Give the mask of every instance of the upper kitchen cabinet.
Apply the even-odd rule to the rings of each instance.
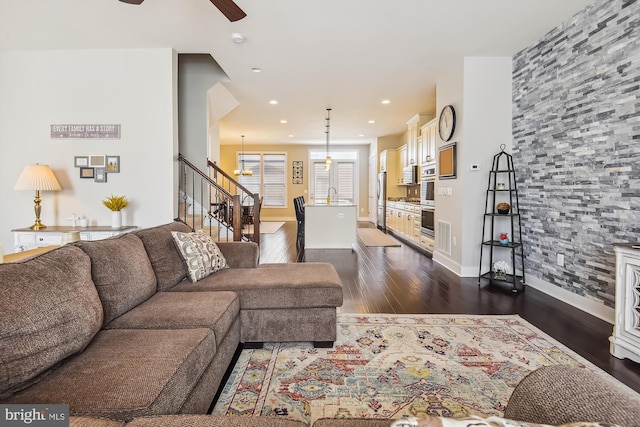
[[[424,114],[417,114],[407,122],[408,129],[407,130],[407,165],[416,165],[420,164],[419,158],[420,154],[418,151],[418,140],[420,136],[420,129],[431,117]]]
[[[402,170],[407,166],[410,165],[408,157],[408,147],[405,143],[405,145],[403,145],[397,149],[397,171],[402,174]]]
[[[436,149],[437,121],[435,118],[420,127],[420,134],[418,148],[419,155],[418,156],[420,165],[432,163],[436,161]]]

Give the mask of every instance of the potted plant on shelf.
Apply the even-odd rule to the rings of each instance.
[[[112,211],[111,226],[113,228],[122,228],[122,215],[121,210],[128,206],[128,201],[125,196],[117,196],[111,195],[111,196],[102,201],[103,205]]]
[[[494,278],[500,280],[506,280],[506,274],[510,274],[510,268],[509,264],[505,261],[501,260],[499,261],[494,262],[493,266],[493,270],[495,275]]]

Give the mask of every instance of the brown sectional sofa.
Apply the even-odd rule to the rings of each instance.
[[[171,231],[189,231],[182,223],[171,223],[102,241],[73,243],[16,264],[0,264],[0,403],[69,403],[72,427],[307,427],[303,422],[267,417],[233,417],[205,415],[239,344],[266,341],[334,341],[336,336],[336,307],[342,303],[342,289],[336,272],[329,264],[258,264],[258,247],[251,243],[222,243],[218,244],[231,268],[216,273],[194,284],[185,280],[187,270],[171,239]],[[555,365],[534,371],[517,386],[504,412],[507,418],[553,425],[578,421],[601,421],[634,427],[640,418],[639,396],[586,369]],[[313,427],[387,427],[392,420],[348,419],[320,419]]]
[[[333,342],[336,337],[336,307],[342,304],[342,289],[339,277],[332,265],[323,263],[258,265],[259,249],[254,243],[226,242],[218,245],[230,268],[215,273],[194,284],[187,279],[185,265],[173,242],[171,231],[190,232],[184,224],[176,222],[100,241],[74,243],[17,263],[0,265],[0,403],[68,403],[72,415],[104,418],[122,422],[149,415],[206,413],[239,344],[272,341],[296,341]]]

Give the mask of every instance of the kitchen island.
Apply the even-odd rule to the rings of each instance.
[[[357,205],[335,204],[330,205],[309,205],[305,206],[305,249],[352,249],[352,245],[356,243],[357,215]]]

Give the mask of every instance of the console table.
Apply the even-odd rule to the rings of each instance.
[[[612,335],[610,339],[610,353],[617,358],[628,358],[636,362],[640,362],[640,248],[638,244],[616,244],[614,248],[616,256],[616,286],[615,309],[615,321]]]
[[[81,240],[94,241],[133,231],[138,227],[132,226],[124,226],[117,228],[113,228],[109,226],[93,226],[83,227],[61,226],[49,226],[41,230],[33,230],[29,228],[25,228],[13,229],[14,237],[14,251],[19,252],[44,246],[57,245],[61,245],[63,234],[68,232],[79,231]]]

